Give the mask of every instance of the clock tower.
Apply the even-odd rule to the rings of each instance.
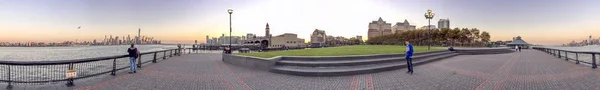
[[[270,32],[269,24],[267,22],[265,30],[265,37],[271,37]]]

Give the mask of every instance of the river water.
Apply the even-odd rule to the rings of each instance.
[[[596,52],[600,52],[600,45],[587,45],[589,46],[572,47],[548,47],[546,48],[551,48],[563,50],[576,51]],[[577,55],[573,53],[567,53],[567,56],[571,59],[576,59],[587,62],[592,62],[592,55],[588,54],[577,54]],[[600,55],[596,54],[596,62],[600,62]],[[561,56],[563,56],[564,57],[560,57],[564,59],[565,53],[563,52],[561,52]]]
[[[68,47],[0,47],[0,60],[19,61],[41,61],[62,60],[66,60],[86,58],[90,58],[108,56],[123,55],[127,54],[127,49],[131,45],[118,45],[114,46],[90,46]],[[143,53],[144,52],[161,51],[159,50],[174,49],[178,47],[175,45],[137,45],[138,50]]]

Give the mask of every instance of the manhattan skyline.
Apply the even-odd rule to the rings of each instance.
[[[578,0],[574,1],[564,0],[527,1],[519,0],[48,0],[44,1],[34,0],[2,0],[0,4],[0,42],[53,42],[81,40],[90,41],[94,39],[103,39],[105,35],[137,35],[137,29],[141,27],[143,36],[152,36],[165,42],[192,43],[196,40],[204,43],[206,35],[216,37],[229,33],[229,21],[227,8],[233,8],[232,20],[233,36],[240,36],[250,33],[260,36],[264,36],[265,23],[270,23],[272,35],[279,35],[285,33],[295,33],[300,38],[309,39],[313,29],[325,30],[328,35],[350,37],[361,35],[365,40],[369,22],[376,20],[380,17],[389,23],[403,22],[406,18],[412,25],[419,27],[427,25],[427,21],[423,15],[427,9],[432,9],[436,15],[432,20],[432,25],[437,25],[439,19],[450,19],[450,28],[474,28],[490,32],[492,41],[502,40],[503,42],[519,35],[532,44],[557,45],[579,40],[585,40],[590,35],[597,39],[600,35],[600,23],[594,20],[600,20],[600,10],[600,1],[590,0]],[[81,25],[81,29],[76,28]]]

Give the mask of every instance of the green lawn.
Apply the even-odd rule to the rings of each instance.
[[[404,52],[406,48],[405,46],[397,45],[357,45],[353,46],[343,46],[339,47],[319,48],[308,49],[294,50],[281,51],[265,52],[243,53],[240,53],[236,55],[252,56],[256,57],[269,58],[277,56],[334,56],[355,55],[359,55],[380,54],[387,54],[404,53]],[[412,48],[414,48],[415,52],[422,52],[427,51],[427,46],[416,46]],[[447,48],[441,47],[431,47],[431,50],[444,50]]]

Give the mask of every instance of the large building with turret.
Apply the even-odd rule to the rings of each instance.
[[[410,24],[405,18],[404,22],[400,23],[402,22],[398,22],[393,26],[392,27],[392,32],[395,33],[399,33],[405,31],[411,30],[415,30],[416,28],[416,26],[412,25],[410,25]]]
[[[384,22],[380,16],[379,19],[377,21],[373,21],[370,23],[369,24],[368,35],[368,39],[370,39],[374,37],[382,35],[393,34],[391,23],[387,23],[385,20]]]

